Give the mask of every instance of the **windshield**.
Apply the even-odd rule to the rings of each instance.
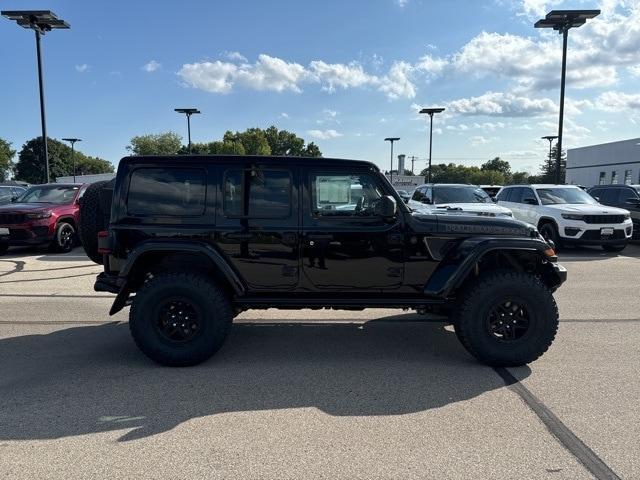
[[[60,204],[68,204],[72,203],[74,197],[79,187],[75,186],[64,186],[49,185],[45,186],[38,186],[32,187],[23,194],[17,201],[19,203],[37,203]]]
[[[480,188],[471,186],[434,186],[434,204],[453,203],[492,203],[492,200],[486,192]]]
[[[538,188],[537,193],[540,198],[542,205],[571,204],[591,204],[593,205],[598,203],[593,197],[579,188]]]

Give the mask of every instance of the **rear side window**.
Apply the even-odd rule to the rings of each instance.
[[[291,213],[291,174],[288,170],[243,169],[230,169],[224,173],[224,194],[223,209],[225,216],[232,217],[247,216],[251,218],[257,218],[272,219],[289,217]],[[249,188],[247,211],[243,207],[245,184]]]
[[[607,205],[616,205],[619,195],[619,189],[615,188],[606,188],[601,191],[599,197],[600,203]]]
[[[206,173],[204,169],[192,168],[179,168],[141,168],[134,170],[131,175],[128,195],[127,210],[130,215],[184,216],[199,216],[203,214],[205,209],[206,187]]]
[[[505,188],[500,191],[496,197],[497,201],[509,201],[510,192],[514,189],[509,188]]]

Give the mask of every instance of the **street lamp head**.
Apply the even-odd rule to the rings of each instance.
[[[420,114],[427,114],[432,115],[436,113],[440,113],[446,110],[444,109],[446,108],[424,108],[419,111]]]
[[[42,34],[53,29],[69,29],[70,25],[65,21],[57,18],[57,17],[53,12],[46,10],[33,10],[31,11],[4,11],[0,12],[1,15],[10,20],[14,21],[23,28],[37,30]]]
[[[560,33],[568,29],[582,26],[587,20],[595,17],[600,14],[600,10],[553,10],[547,14],[545,18],[537,21],[534,25],[535,28],[552,28]]]
[[[73,143],[80,141],[82,141],[81,139],[77,138],[62,138],[63,141],[65,141]]]
[[[552,141],[558,138],[558,136],[556,135],[547,135],[549,136],[544,136],[540,138],[545,140]]]
[[[383,140],[385,141],[389,141],[391,142],[400,140],[400,138],[398,137],[388,137]]]
[[[188,115],[195,114],[200,114],[201,112],[196,108],[176,108],[173,110],[179,113],[183,113]]]

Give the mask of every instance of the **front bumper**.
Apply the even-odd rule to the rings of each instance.
[[[38,224],[41,222],[32,222],[34,223],[19,224],[0,225],[0,232],[4,229],[8,229],[9,233],[8,235],[0,233],[0,241],[11,246],[20,246],[37,245],[50,242],[54,236],[48,223],[42,224]]]
[[[581,245],[595,245],[618,244],[626,243],[631,240],[634,228],[632,221],[629,219],[624,222],[619,224],[587,224],[581,221],[565,221],[563,225],[559,228],[559,232],[562,242],[566,244]],[[613,235],[602,235],[601,230],[608,228],[613,229]]]

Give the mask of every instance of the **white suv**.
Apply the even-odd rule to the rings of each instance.
[[[633,227],[628,210],[600,205],[594,198],[577,186],[567,185],[515,185],[503,187],[496,197],[499,204],[509,208],[516,219],[529,223],[537,227],[543,237],[554,242],[557,247],[567,244],[601,245],[605,251],[622,251],[631,238]]]

